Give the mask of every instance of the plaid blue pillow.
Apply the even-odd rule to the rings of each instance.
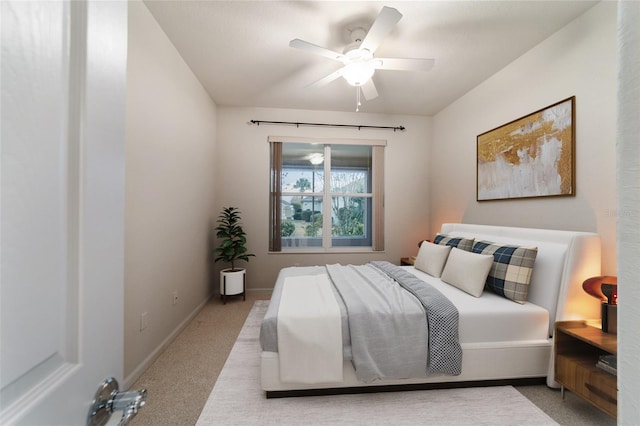
[[[444,245],[454,247],[463,250],[468,251],[472,251],[474,240],[475,239],[471,239],[459,237],[454,237],[442,234],[437,234],[434,239],[434,244]]]
[[[537,247],[524,247],[509,245],[501,245],[486,241],[476,241],[473,246],[472,251],[476,253],[485,254],[492,254],[494,257],[494,262],[487,277],[486,286],[499,295],[521,304],[525,302],[527,298],[529,289],[529,285],[535,259],[537,255]]]

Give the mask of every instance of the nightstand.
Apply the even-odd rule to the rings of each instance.
[[[415,257],[402,257],[400,261],[400,265],[403,266],[413,266],[415,262]]]
[[[617,417],[617,377],[596,367],[599,357],[608,354],[617,354],[617,335],[603,332],[600,328],[587,325],[584,321],[565,321],[555,323],[554,351],[555,367],[555,380],[562,385],[562,391],[563,397],[565,388],[573,392],[604,412],[615,418]]]

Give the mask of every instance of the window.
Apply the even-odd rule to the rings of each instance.
[[[270,251],[284,251],[294,249],[326,250],[341,248],[383,250],[383,216],[382,201],[383,155],[384,141],[373,141],[351,140],[346,141],[326,140],[305,140],[286,138],[271,138]]]

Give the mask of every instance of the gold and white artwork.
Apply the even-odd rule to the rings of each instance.
[[[574,106],[575,98],[572,97],[477,136],[477,201],[519,198],[570,195],[574,195]]]

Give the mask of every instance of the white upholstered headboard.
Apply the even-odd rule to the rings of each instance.
[[[441,233],[461,237],[480,239],[504,244],[513,244],[538,247],[538,252],[532,273],[528,301],[548,309],[550,316],[550,335],[552,334],[555,321],[566,320],[595,319],[600,317],[600,305],[598,300],[586,294],[582,289],[582,283],[587,278],[601,275],[601,245],[600,238],[596,233],[554,230],[454,223],[444,223],[441,228]]]

